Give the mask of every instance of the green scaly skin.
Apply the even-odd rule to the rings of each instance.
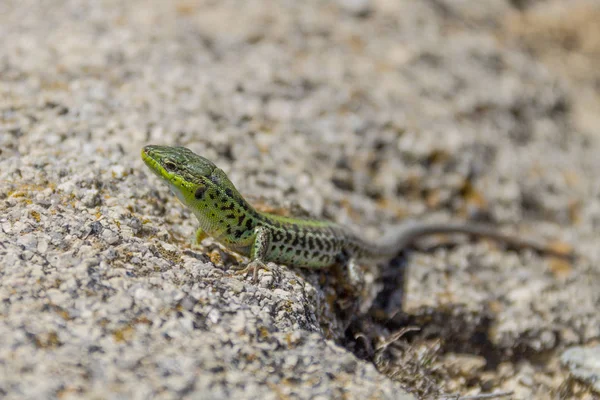
[[[337,262],[348,262],[351,278],[358,280],[357,262],[362,261],[376,262],[392,258],[416,239],[423,236],[442,233],[460,233],[491,238],[520,247],[527,247],[542,252],[564,256],[538,243],[505,235],[490,227],[468,223],[462,224],[447,224],[412,222],[401,224],[388,236],[376,243],[370,243],[359,238],[347,229],[335,223],[323,220],[286,217],[258,211],[243,198],[224,172],[207,159],[194,153],[187,148],[149,145],[142,149],[142,158],[148,167],[162,180],[166,182],[182,203],[191,209],[199,221],[200,227],[196,235],[197,241],[208,235],[229,249],[250,258],[251,262],[241,273],[252,271],[256,281],[258,268],[265,268],[264,262],[272,262],[293,266],[317,269],[329,267]]]

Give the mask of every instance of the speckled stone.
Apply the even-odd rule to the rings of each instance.
[[[281,203],[293,201],[311,213],[353,226],[362,235],[375,239],[389,226],[408,216],[434,221],[483,217],[511,232],[572,243],[583,258],[566,266],[527,251],[516,252],[484,241],[460,241],[457,246],[409,253],[406,286],[386,288],[386,298],[399,300],[388,308],[417,320],[424,315],[423,332],[439,332],[440,343],[460,343],[475,354],[504,354],[509,364],[514,348],[547,355],[562,344],[576,346],[600,337],[599,247],[596,240],[600,218],[599,135],[577,131],[572,106],[577,99],[562,80],[522,51],[497,39],[497,20],[514,7],[502,0],[487,0],[476,6],[466,2],[323,1],[287,2],[235,1],[97,1],[86,3],[58,0],[9,0],[0,2],[0,340],[0,397],[8,399],[72,398],[361,398],[410,398],[399,376],[388,377],[350,351],[345,330],[352,310],[368,311],[386,282],[377,266],[365,266],[366,288],[353,299],[339,298],[336,273],[300,271],[280,265],[261,272],[259,284],[229,273],[245,261],[220,250],[209,240],[200,248],[189,245],[196,227],[193,217],[145,167],[138,154],[146,144],[184,145],[219,164],[244,193],[260,195]],[[526,399],[540,382],[525,359],[500,380],[510,388],[531,382],[521,393]],[[485,350],[470,342],[469,332],[484,336]]]
[[[562,353],[561,358],[562,363],[569,371],[572,376],[590,385],[598,395],[600,392],[600,346],[590,347],[591,348],[579,347],[575,347],[568,349]]]

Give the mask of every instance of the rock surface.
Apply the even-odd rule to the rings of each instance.
[[[567,350],[561,355],[561,363],[566,366],[573,377],[590,385],[596,393],[600,395],[600,346],[596,346],[590,348],[578,347],[574,347]]]
[[[591,40],[560,48],[556,56],[576,60],[557,69],[544,52],[543,64],[532,57],[546,31],[527,28],[544,15],[544,2],[448,2],[344,1],[334,2],[188,1],[116,1],[11,0],[0,2],[0,385],[2,398],[278,398],[410,398],[445,393],[513,392],[516,398],[549,398],[567,377],[560,369],[559,355],[566,346],[581,345],[600,338],[600,248],[596,242],[600,223],[600,128],[595,123],[597,91],[579,73],[576,80],[563,69],[584,63],[600,46]],[[335,271],[307,272],[279,265],[261,274],[258,285],[228,272],[244,262],[207,241],[199,248],[189,246],[196,226],[192,216],[144,166],[138,154],[145,144],[184,145],[209,158],[226,171],[241,192],[299,204],[313,214],[356,227],[359,234],[372,239],[405,217],[444,221],[476,218],[500,225],[503,230],[550,241],[558,248],[570,243],[580,256],[574,263],[550,259],[526,250],[516,251],[485,241],[459,240],[455,246],[420,246],[397,262],[405,269],[366,266],[367,288],[356,297],[348,296]],[[582,1],[572,26],[567,12],[539,23],[553,32],[578,32],[582,14],[600,15],[598,2]],[[417,326],[419,331],[393,336],[407,326]],[[585,98],[576,94],[585,85]]]

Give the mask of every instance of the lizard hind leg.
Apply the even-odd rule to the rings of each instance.
[[[356,288],[360,287],[364,282],[364,274],[358,259],[354,256],[347,250],[344,250],[336,256],[336,263],[347,268],[348,274],[348,279],[351,285]]]
[[[348,274],[349,280],[352,286],[357,287],[361,287],[364,283],[364,274],[360,265],[357,259],[352,257],[347,262]]]

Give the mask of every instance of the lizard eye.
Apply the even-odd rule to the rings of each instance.
[[[176,167],[175,163],[170,160],[166,160],[164,164],[165,169],[169,171],[172,171],[176,169]]]

